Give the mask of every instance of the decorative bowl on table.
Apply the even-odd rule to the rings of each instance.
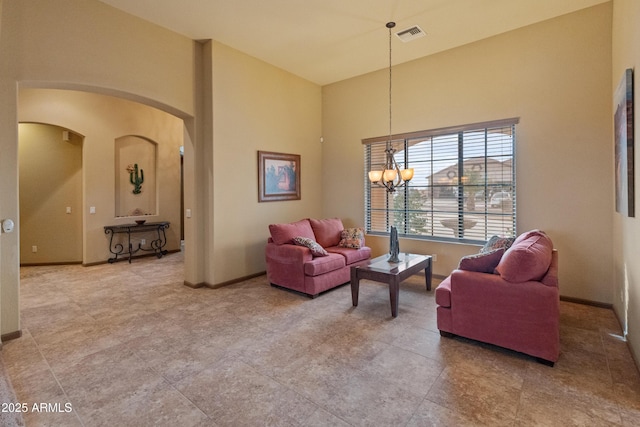
[[[141,225],[142,225],[147,221],[145,220],[135,220],[136,224]]]

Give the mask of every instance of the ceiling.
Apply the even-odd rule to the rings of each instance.
[[[395,33],[418,24],[428,35],[406,43],[393,36],[393,63],[398,64],[449,49],[584,8],[609,1],[605,0],[179,0],[99,0],[105,3],[195,40],[213,39],[320,85],[324,85],[387,67],[388,63],[388,31],[384,24],[389,21],[396,21]]]

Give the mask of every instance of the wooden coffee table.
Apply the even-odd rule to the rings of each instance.
[[[388,261],[389,255],[384,255],[370,260],[366,263],[351,267],[351,280],[352,302],[354,307],[358,305],[359,287],[359,280],[366,279],[389,284],[389,289],[392,316],[397,318],[398,310],[398,305],[399,287],[400,283],[410,276],[415,274],[422,270],[425,272],[426,286],[427,291],[431,291],[432,267],[432,261],[431,256],[406,253],[401,253],[399,256],[400,262],[394,263]]]

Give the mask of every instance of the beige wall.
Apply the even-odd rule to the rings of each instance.
[[[363,224],[363,154],[360,139],[387,133],[387,74],[384,70],[321,88],[217,43],[198,43],[91,0],[39,0],[0,3],[0,219],[18,217],[18,95],[22,103],[28,87],[82,89],[125,97],[151,105],[184,119],[186,206],[194,216],[186,221],[185,280],[215,284],[264,270],[263,249],[269,223],[295,220],[307,216],[340,216],[348,226]],[[622,70],[635,65],[639,42],[633,19],[638,19],[638,6],[631,0],[615,0],[613,68],[611,64],[611,4],[606,4],[518,30],[394,68],[394,133],[518,116],[521,120],[518,129],[518,231],[539,227],[550,233],[561,254],[561,294],[594,301],[613,302],[620,313],[619,292],[627,282],[629,334],[637,349],[640,337],[630,324],[639,325],[640,306],[637,277],[638,228],[634,219],[618,218],[613,212],[613,167],[611,94]],[[302,201],[257,203],[257,150],[289,152],[302,155]],[[0,334],[19,331],[19,225],[13,234],[0,234]],[[439,254],[435,273],[447,275],[462,255],[478,250],[470,246],[402,240],[402,250]],[[85,194],[85,207],[97,205],[99,213],[109,211],[104,200],[114,200],[110,191],[94,181],[113,172],[112,160],[104,170],[85,178],[85,186],[96,186],[96,193]],[[97,218],[84,232],[94,241],[109,217]],[[369,237],[368,242],[378,254],[386,251],[387,239]],[[98,164],[99,152],[84,161]],[[75,131],[84,135],[93,133],[81,127]],[[398,43],[393,49],[411,48]],[[381,56],[387,41],[381,40]]]
[[[64,127],[84,136],[83,155],[83,204],[80,212],[84,215],[83,263],[88,264],[105,261],[110,257],[108,236],[104,233],[104,225],[132,223],[134,219],[144,219],[151,222],[168,220],[171,224],[167,232],[167,250],[177,250],[180,246],[180,163],[179,148],[182,143],[182,120],[157,109],[137,103],[109,96],[85,92],[51,89],[21,89],[19,95],[19,110],[18,119],[22,122],[52,123]],[[116,140],[127,135],[137,135],[157,143],[157,184],[143,185],[143,192],[156,191],[158,211],[154,214],[137,217],[116,217],[115,196],[115,172]],[[95,207],[95,214],[89,214],[89,207]],[[133,187],[127,180],[126,185],[130,191]],[[135,241],[144,235],[134,235]]]
[[[321,197],[322,191],[321,98],[321,90],[319,86],[262,62],[219,43],[213,43],[213,207],[213,256],[208,267],[206,283],[216,284],[265,270],[264,246],[269,235],[268,224],[293,221],[308,217],[319,217],[322,213]],[[301,155],[301,200],[258,203],[258,165],[257,154],[258,150],[297,154]]]
[[[0,218],[18,219],[18,116],[17,111],[18,87],[38,87],[83,89],[121,96],[157,107],[185,119],[190,143],[197,143],[198,137],[195,131],[195,122],[189,118],[195,111],[196,43],[189,39],[133,17],[95,0],[32,0],[28,1],[3,1],[1,5],[0,50],[0,175]],[[19,228],[13,233],[0,235],[0,333],[5,334],[19,331]],[[85,234],[94,240],[107,219],[101,217]],[[90,206],[92,202],[99,206],[104,199],[113,195],[85,194],[85,203]],[[113,162],[108,169],[104,174],[113,173]],[[85,167],[93,160],[85,158]],[[85,260],[94,258],[85,254]]]
[[[636,218],[630,218],[620,214],[615,214],[613,220],[614,252],[614,283],[613,302],[615,310],[628,335],[627,337],[634,353],[636,361],[640,361],[640,262],[640,224],[638,220],[640,216],[639,202],[640,186],[640,157],[638,153],[639,141],[638,137],[640,124],[638,110],[640,96],[638,67],[640,63],[640,29],[637,25],[640,19],[640,3],[634,0],[615,0],[613,4],[613,53],[612,70],[613,80],[611,86],[612,94],[618,84],[625,70],[629,68],[635,69],[634,74],[634,92],[635,108],[634,112],[635,128],[635,188]],[[609,191],[614,191],[613,185]],[[613,139],[610,144],[613,148]]]
[[[20,213],[21,232],[20,237],[20,264],[27,264],[82,262],[82,247],[82,212],[82,136],[70,132],[67,141],[63,137],[64,128],[37,123],[22,123],[19,127]],[[36,252],[32,251],[35,245]]]
[[[32,88],[84,90],[135,100],[173,114],[185,121],[182,132],[185,148],[185,207],[193,213],[185,222],[185,282],[215,284],[264,271],[263,247],[267,237],[269,223],[288,221],[321,214],[321,91],[318,86],[216,43],[199,43],[135,18],[94,0],[33,0],[26,2],[2,2],[0,36],[0,141],[3,154],[0,158],[0,218],[18,218],[17,132],[19,96],[21,108],[44,108],[42,100],[29,104],[26,98]],[[85,262],[103,259],[106,246],[102,225],[121,221],[113,218],[113,153],[105,151],[107,146],[112,147],[113,138],[137,132],[122,129],[135,126],[139,116],[133,115],[112,129],[107,122],[71,109],[68,103],[56,113],[53,101],[47,107],[51,111],[34,113],[85,136],[84,170],[95,164],[96,170],[85,176]],[[290,152],[302,155],[302,201],[257,204],[257,150]],[[19,330],[19,225],[15,233],[0,235],[0,268],[1,280],[0,333],[5,334]],[[91,250],[87,243],[101,240],[100,245]],[[89,206],[96,206],[96,215],[87,215]],[[21,110],[20,120],[29,120],[27,112]],[[89,142],[96,147],[96,152],[86,151]],[[63,22],[73,22],[60,31]]]
[[[538,227],[549,233],[560,253],[560,289],[563,296],[607,303],[611,303],[613,272],[611,224],[613,200],[612,194],[613,154],[611,143],[611,4],[605,4],[394,67],[393,72],[393,133],[399,133],[514,117],[521,118],[517,130],[517,148],[518,232]],[[324,183],[323,204],[325,216],[340,216],[352,224],[363,224],[363,150],[360,140],[388,134],[388,71],[376,72],[323,87],[323,179]],[[402,239],[401,250],[439,255],[434,267],[435,274],[448,275],[462,255],[477,252],[478,247]],[[367,240],[377,255],[388,250],[388,239],[369,236]],[[408,49],[411,45],[395,42],[394,49]],[[386,41],[381,40],[381,55]]]

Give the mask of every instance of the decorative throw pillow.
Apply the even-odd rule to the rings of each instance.
[[[480,251],[480,253],[486,253],[491,252],[497,249],[502,248],[506,250],[514,243],[515,238],[509,237],[503,237],[495,235],[489,239]]]
[[[342,247],[349,248],[359,249],[364,246],[365,239],[364,234],[364,230],[361,228],[346,228],[341,233],[341,239],[338,246]]]
[[[344,228],[342,221],[338,218],[330,218],[321,220],[313,219],[309,219],[309,221],[315,236],[315,240],[323,247],[328,247],[337,246],[341,239],[341,232]]]
[[[463,257],[459,263],[458,269],[469,271],[487,273],[492,273],[500,261],[505,251],[505,248],[499,248],[489,252],[476,254]]]
[[[295,245],[304,246],[310,249],[312,256],[316,257],[323,256],[328,256],[328,252],[320,245],[312,239],[305,237],[299,236],[292,239]]]
[[[506,251],[495,270],[504,280],[517,283],[528,281],[540,281],[544,276],[548,270],[551,262],[553,248],[553,244],[550,238],[544,233],[538,230],[534,230],[525,234],[523,239],[520,235],[513,245]]]
[[[523,240],[528,239],[533,236],[542,236],[548,239],[549,239],[548,235],[542,230],[538,229],[535,229],[528,231],[519,235],[512,244],[516,244]]]

